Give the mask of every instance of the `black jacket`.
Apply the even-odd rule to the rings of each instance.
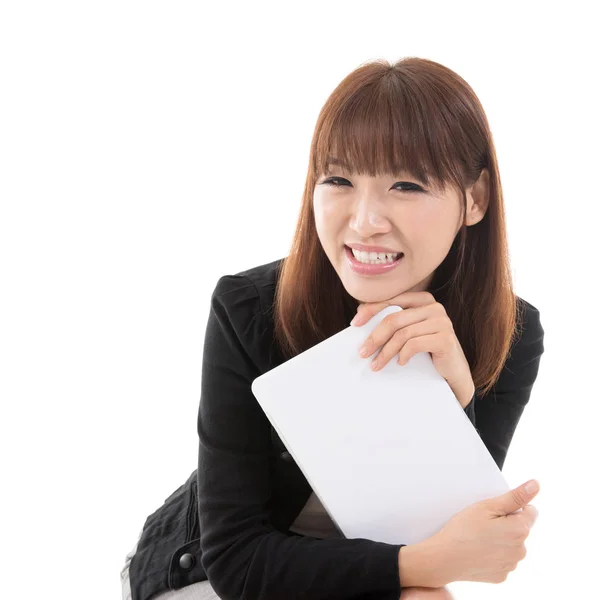
[[[273,342],[272,306],[280,259],[241,273],[220,278],[212,296],[204,344],[200,404],[197,424],[199,440],[198,468],[146,521],[143,532],[130,565],[132,600],[148,600],[169,589],[177,589],[208,578],[216,593],[224,600],[316,600],[327,599],[398,600],[400,596],[398,553],[403,544],[388,544],[365,539],[317,539],[288,531],[313,491],[250,391],[253,379],[284,362]],[[524,329],[489,396],[483,399],[476,393],[465,410],[500,469],[536,377],[543,348],[543,330],[537,308],[520,299],[526,308]]]

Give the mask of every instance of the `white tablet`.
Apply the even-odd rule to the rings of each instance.
[[[358,349],[383,317],[402,308],[390,305],[360,327],[351,326],[257,378],[252,382],[252,392],[331,518],[347,538],[363,538],[394,544],[413,544],[432,536],[455,514],[472,503],[505,493],[510,489],[500,470],[445,380],[437,371],[428,352],[418,353],[403,367],[396,362],[397,356],[378,372],[371,371],[370,364],[374,357],[360,358]]]

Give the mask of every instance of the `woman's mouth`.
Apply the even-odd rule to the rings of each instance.
[[[345,251],[348,262],[350,266],[357,274],[364,275],[376,275],[386,273],[396,268],[402,261],[404,253],[393,254],[383,253],[370,253],[353,251],[349,246],[345,246]]]

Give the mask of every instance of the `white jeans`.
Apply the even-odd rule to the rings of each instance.
[[[182,588],[178,590],[169,590],[153,597],[153,600],[221,600],[214,591],[210,583],[207,579],[206,581],[198,582]],[[126,556],[125,563],[120,573],[122,588],[122,600],[132,600],[129,573],[129,568],[132,558],[136,551],[142,533],[141,531],[138,540],[132,549]]]

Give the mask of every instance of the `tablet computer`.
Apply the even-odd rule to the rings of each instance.
[[[428,352],[417,353],[403,367],[397,363],[397,355],[378,372],[372,371],[370,365],[374,357],[360,358],[358,349],[385,316],[402,308],[389,305],[360,327],[350,326],[255,379],[252,384],[253,394],[327,512],[346,538],[363,538],[395,544],[414,544],[432,536],[455,514],[475,502],[505,493],[510,489],[500,470],[449,386],[436,369]]]

